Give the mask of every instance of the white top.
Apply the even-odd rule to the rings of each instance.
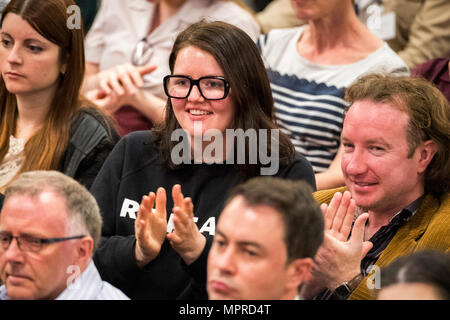
[[[92,260],[78,279],[77,279],[60,294],[55,300],[129,300],[129,298],[120,290],[108,283],[102,280],[98,271],[93,261]],[[7,294],[5,285],[0,287],[0,300],[10,300],[10,298]]]
[[[282,131],[289,135],[296,150],[305,156],[312,165],[315,172],[321,172],[327,169],[336,155],[340,142],[340,135],[342,128],[344,110],[346,106],[344,95],[346,88],[359,77],[372,72],[391,73],[399,75],[408,75],[409,71],[406,65],[402,60],[386,43],[365,58],[352,64],[338,65],[328,65],[314,63],[300,56],[297,50],[297,42],[304,29],[303,27],[284,29],[276,29],[260,37],[258,43],[268,74],[274,99],[277,121]]]
[[[23,152],[25,143],[23,139],[17,138],[11,135],[9,142],[9,149],[3,160],[3,161],[0,165],[0,188],[4,187],[17,173],[23,164],[24,158]]]
[[[132,53],[137,43],[145,37],[150,45],[152,52],[148,64],[159,66],[155,71],[144,77],[145,85],[150,92],[165,99],[162,83],[162,78],[170,73],[168,62],[170,52],[176,36],[189,25],[202,19],[209,21],[220,20],[244,29],[255,42],[260,32],[258,24],[251,14],[233,2],[218,0],[187,0],[177,13],[165,21],[146,37],[156,5],[145,0],[108,0],[102,2],[93,24],[86,38],[85,52],[86,56],[86,62],[98,63],[101,71],[117,65],[131,62]]]

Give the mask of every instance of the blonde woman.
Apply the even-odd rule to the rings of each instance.
[[[344,110],[346,103],[343,98],[346,89],[351,83],[364,74],[375,72],[395,72],[401,75],[409,74],[407,66],[401,59],[387,44],[377,37],[359,21],[354,9],[352,0],[321,0],[309,1],[291,0],[296,17],[309,23],[299,27],[273,30],[260,38],[258,43],[266,65],[275,102],[277,122],[282,130],[289,135],[297,151],[304,155],[312,165],[316,175],[317,190],[342,186],[344,182],[340,166],[341,157],[343,149],[340,145],[340,135],[342,128]]]

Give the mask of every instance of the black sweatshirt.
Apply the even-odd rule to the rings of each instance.
[[[160,154],[152,141],[153,137],[149,131],[139,131],[125,136],[116,146],[104,164],[90,190],[97,200],[103,217],[102,241],[96,252],[94,260],[102,278],[120,289],[132,299],[175,299],[186,289],[193,278],[197,281],[206,281],[206,260],[215,231],[215,226],[230,189],[237,184],[239,175],[235,166],[228,164],[186,164],[174,170],[162,164]],[[163,244],[159,256],[142,269],[136,265],[134,254],[135,237],[134,232],[134,224],[141,198],[151,191],[155,192],[159,186],[165,188],[167,195],[168,232],[172,231],[171,215],[173,204],[171,194],[172,186],[180,183],[183,196],[192,198],[195,218],[200,231],[208,240],[202,255],[192,265],[186,266],[166,239]],[[305,158],[297,154],[294,162],[287,167],[280,166],[277,176],[296,180],[304,179],[315,189],[315,180],[312,168]]]

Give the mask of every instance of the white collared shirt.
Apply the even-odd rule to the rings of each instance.
[[[98,271],[93,261],[91,261],[86,269],[81,274],[79,278],[77,279],[60,294],[55,300],[129,300],[129,298],[120,290],[108,283],[102,280]],[[10,300],[10,298],[7,294],[5,285],[0,286],[0,300]]]

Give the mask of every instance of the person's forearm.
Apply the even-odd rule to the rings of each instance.
[[[343,150],[342,144],[338,149],[338,151],[335,157],[330,165],[326,171],[319,173],[315,173],[316,183],[316,187],[317,191],[339,187],[344,185],[344,180],[342,171],[341,166],[341,161]]]
[[[191,250],[181,253],[179,252],[180,255],[186,264],[186,265],[190,265],[191,264],[199,258],[203,251],[205,247],[206,243],[206,237],[199,233],[199,236],[196,242],[196,245]]]
[[[332,170],[334,169],[329,168],[329,169],[323,172],[315,174],[317,191],[322,190],[335,188],[345,185],[344,180],[342,172],[339,167],[339,169]]]
[[[133,105],[138,110],[154,123],[159,123],[164,121],[166,100],[164,100],[150,93],[145,92],[138,97]]]
[[[81,91],[82,94],[86,94],[88,91],[93,90],[98,88],[98,79],[97,74],[92,74],[94,75],[85,75],[85,77],[82,84]]]
[[[82,85],[81,89],[81,93],[84,94],[89,91],[95,89],[97,89],[98,83],[98,78],[97,76],[100,70],[99,65],[95,63],[87,62],[86,61],[85,70],[85,74]]]
[[[302,284],[302,286],[300,292],[301,297],[306,300],[310,300],[312,299],[324,290],[327,288],[323,286],[318,284],[313,281],[309,281]]]

